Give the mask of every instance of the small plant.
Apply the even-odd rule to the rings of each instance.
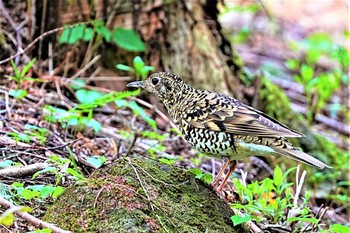
[[[192,169],[188,169],[188,173],[189,172],[195,175],[195,178],[198,179],[203,180],[205,183],[210,184],[212,182],[213,178],[213,176],[212,175],[208,173],[204,173],[198,168],[190,168]]]
[[[311,195],[310,192],[307,192],[302,203],[297,205],[296,195],[293,195],[291,187],[294,183],[286,183],[287,176],[296,168],[292,168],[283,173],[281,169],[277,166],[275,167],[273,179],[267,178],[259,182],[254,182],[250,184],[246,184],[238,179],[234,179],[233,182],[237,190],[239,195],[242,199],[241,203],[230,204],[232,208],[245,211],[245,216],[236,215],[232,217],[233,224],[237,225],[252,220],[259,222],[266,220],[269,222],[283,224],[292,222],[294,223],[293,232],[300,232],[303,223],[311,223],[316,224],[319,219],[314,218],[312,212],[307,206],[309,200]],[[287,216],[287,212],[294,212],[290,210],[295,210],[297,213],[297,217],[291,216]],[[299,181],[299,187],[301,190],[302,185]]]
[[[90,41],[94,40],[97,45],[103,39],[109,43],[113,43],[123,49],[127,51],[137,52],[141,52],[145,51],[145,45],[137,34],[133,29],[126,29],[118,27],[111,31],[106,27],[103,21],[97,20],[99,21],[93,21],[88,25],[82,23],[74,25],[67,25],[63,31],[60,37],[59,42],[62,44],[75,44],[80,41]]]
[[[154,67],[145,65],[145,64],[141,58],[142,57],[136,56],[133,60],[133,67],[128,66],[123,64],[118,64],[117,63],[116,68],[121,70],[130,72],[134,74],[136,80],[142,80],[146,79],[149,72],[155,70]]]
[[[148,116],[144,110],[133,100],[132,101],[128,101],[124,99],[118,99],[114,101],[118,108],[126,107],[131,109],[134,113],[136,116],[140,116],[154,129],[156,129],[156,122]],[[140,92],[139,89],[135,91],[137,92],[129,92],[132,93],[137,93],[136,95]],[[134,97],[134,94],[133,95]]]
[[[172,165],[177,161],[174,159],[173,159],[162,158],[158,159],[158,161],[164,164],[168,165]]]
[[[156,159],[160,154],[166,150],[166,147],[160,143],[158,142],[156,142],[156,143],[148,148],[147,151],[150,155],[151,160],[152,159]]]
[[[335,71],[331,73],[329,72],[321,73],[317,76],[315,76],[313,67],[303,64],[302,63],[299,76],[298,74],[294,76],[295,80],[303,86],[306,96],[306,100],[308,108],[307,109],[307,114],[306,114],[309,124],[311,124],[315,116],[323,107],[331,97],[335,91],[340,88],[341,81],[341,77],[339,73]]]
[[[330,99],[334,92],[338,90],[342,83],[348,84],[349,80],[347,73],[349,66],[349,52],[345,47],[337,45],[333,42],[329,35],[324,33],[316,33],[309,36],[303,40],[298,42],[290,41],[290,46],[293,51],[299,52],[302,54],[301,58],[291,59],[287,60],[286,64],[289,69],[295,71],[294,79],[303,86],[306,95],[307,109],[306,117],[309,124],[312,122],[315,116],[324,106]],[[318,71],[318,63],[323,57],[333,60],[337,63],[338,66],[329,71]],[[338,114],[333,112],[333,115]]]
[[[244,13],[249,14],[253,14],[261,10],[262,9],[261,5],[252,3],[254,4],[243,5],[245,6],[238,5],[234,4],[236,5],[225,4],[225,8],[224,6],[220,11],[219,17],[221,21],[225,16],[233,13],[237,13],[244,14]],[[243,24],[240,28],[239,27],[235,33],[229,32],[227,36],[233,44],[241,43],[245,43],[249,38],[251,35],[251,30],[248,24],[244,25]]]
[[[17,99],[22,99],[27,95],[27,91],[25,90],[20,89],[23,81],[37,81],[39,80],[29,77],[26,76],[31,68],[34,64],[36,61],[36,59],[34,59],[29,62],[29,63],[25,65],[23,69],[20,71],[14,62],[11,59],[11,64],[14,71],[14,75],[12,76],[5,76],[8,78],[16,82],[16,89],[11,89],[9,92],[10,95]]]
[[[3,168],[13,166],[20,165],[20,164],[8,159],[1,161],[0,162],[0,168]]]
[[[7,133],[8,136],[12,138],[17,142],[20,141],[28,143],[29,142],[32,140],[37,140],[40,144],[44,144],[46,142],[48,134],[47,130],[43,128],[32,125],[26,124],[24,127],[24,133],[12,132]]]
[[[150,123],[155,128],[155,122],[153,123],[151,119],[147,115],[136,103],[128,103],[124,98],[137,95],[141,91],[137,90],[136,91],[116,92],[112,92],[106,95],[98,94],[99,92],[84,91],[80,91],[81,89],[76,92],[78,100],[82,103],[71,109],[66,110],[46,105],[43,110],[44,114],[46,120],[52,122],[60,122],[63,127],[72,126],[76,127],[76,129],[87,127],[92,127],[96,133],[102,128],[102,125],[97,121],[93,119],[93,113],[95,108],[100,107],[112,102],[116,102],[117,106],[121,107],[124,106],[129,107],[136,113],[144,117],[146,121]],[[125,105],[120,105],[121,102]]]
[[[26,142],[26,143],[30,142],[30,137],[27,135],[22,133],[14,132],[10,132],[6,134],[8,135],[7,136],[11,137],[13,139],[17,142]]]
[[[16,212],[20,212],[22,213],[31,211],[31,208],[25,206],[23,207],[14,207],[9,209],[3,213],[0,217],[0,225],[11,226],[14,222],[15,218],[14,213]]]
[[[37,172],[33,175],[32,179],[34,179],[40,174],[47,173],[51,173],[55,174],[56,178],[56,186],[61,181],[64,176],[68,176],[68,178],[73,179],[79,181],[83,181],[87,179],[75,169],[68,167],[71,165],[75,166],[74,162],[66,158],[62,158],[55,155],[51,156],[47,162],[50,162],[54,164],[54,166],[50,166],[43,169]]]
[[[44,144],[47,141],[48,133],[47,129],[32,125],[28,124],[27,123],[24,127],[25,130],[24,133],[29,136],[34,138],[39,141],[40,144]]]
[[[52,233],[52,230],[48,228],[45,228],[41,229],[33,231],[25,232],[28,233]]]
[[[102,156],[93,156],[88,158],[87,157],[87,162],[89,163],[96,168],[98,168],[102,166],[105,162],[107,159],[106,157]]]
[[[59,195],[63,193],[64,189],[64,188],[60,186],[44,185],[32,185],[24,187],[24,183],[15,182],[11,185],[14,190],[15,190],[16,194],[17,197],[22,198],[26,200],[30,200],[35,199],[39,201],[43,201],[46,198],[50,196],[56,199]]]
[[[350,232],[350,227],[348,226],[343,225],[339,224],[335,224],[330,226],[329,230],[324,230],[320,232],[325,233],[346,233]]]

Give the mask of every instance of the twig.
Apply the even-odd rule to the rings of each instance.
[[[94,201],[93,208],[95,209],[96,208],[97,200],[101,193],[105,188],[106,187],[102,187],[97,194]]]
[[[103,56],[100,55],[98,55],[96,56],[80,70],[75,74],[71,77],[69,78],[72,80],[78,77],[82,74],[94,64]]]
[[[45,163],[37,163],[26,166],[20,166],[22,167],[15,166],[7,167],[0,170],[0,176],[17,177],[22,177],[28,175],[34,174],[34,173],[43,169],[49,166],[49,164]]]
[[[298,205],[298,201],[305,178],[306,174],[306,171],[304,170],[299,180],[300,166],[300,165],[297,166],[296,179],[296,194],[295,194],[293,203],[294,207],[297,207]]]
[[[167,122],[175,129],[178,129],[178,127],[170,120],[169,119],[166,115],[157,108],[154,106],[140,99],[135,97],[132,97],[129,99],[134,100],[140,104],[154,111]]]
[[[55,225],[52,224],[41,220],[35,217],[28,213],[19,212],[20,209],[19,209],[15,211],[16,215],[17,215],[25,220],[29,222],[36,227],[41,228],[48,228],[52,230],[52,232],[57,233],[69,233],[72,231],[67,231],[55,226]],[[5,208],[9,209],[11,208],[15,208],[17,209],[18,207],[14,205],[13,204],[2,197],[0,195],[0,205]]]
[[[158,215],[156,213],[156,216],[163,228],[167,233],[169,233],[169,232],[166,228]]]
[[[0,61],[0,65],[10,61],[19,56],[25,53],[31,48],[39,41],[40,41],[47,36],[58,32],[63,30],[67,28],[72,28],[81,25],[86,25],[90,23],[88,22],[83,22],[75,24],[69,26],[61,27],[50,30],[42,34],[31,42],[26,48],[22,49],[20,49],[20,51],[13,55],[5,59]]]
[[[134,146],[138,136],[137,134],[134,134],[133,140],[130,146],[129,147],[129,148],[125,156],[128,157],[130,154]]]
[[[147,175],[152,179],[167,186],[178,187],[188,182],[188,180],[185,181],[177,185],[170,184],[163,181],[155,178],[146,171],[139,165],[137,164],[133,164],[138,167]]]
[[[146,189],[143,185],[142,181],[136,169],[131,162],[130,158],[128,158],[128,161],[130,165],[134,171],[140,184],[146,195],[149,202],[150,202],[150,206],[152,210],[153,212],[154,210],[154,209],[151,199],[148,194],[147,190]]]

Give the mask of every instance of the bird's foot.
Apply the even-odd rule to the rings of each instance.
[[[233,185],[232,187],[228,185],[227,184],[225,190],[221,185],[218,187],[213,187],[213,189],[220,198],[228,202],[229,203],[239,202],[240,200],[239,194],[238,193],[234,187]]]
[[[229,202],[233,202],[235,200],[235,196],[239,195],[233,189],[231,193],[231,190],[226,191],[224,188],[228,180],[234,171],[236,166],[236,161],[232,161],[228,160],[227,161],[222,168],[221,168],[212,184],[212,186],[214,190],[220,197]],[[224,177],[223,181],[219,184],[221,176],[228,167],[230,169]],[[235,192],[237,195],[234,195]]]

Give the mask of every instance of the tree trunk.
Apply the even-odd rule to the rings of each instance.
[[[154,66],[159,71],[171,71],[180,75],[188,82],[197,87],[234,95],[237,99],[241,97],[239,78],[242,74],[241,65],[235,63],[231,45],[223,36],[220,31],[220,25],[217,20],[217,1],[210,0],[206,1],[195,0],[191,1],[177,1],[173,0],[165,1],[150,1],[146,0],[136,1],[123,0],[119,1],[95,1],[90,7],[84,7],[83,1],[74,1],[67,7],[66,1],[60,0],[61,18],[57,21],[58,25],[65,23],[73,23],[86,18],[86,9],[90,8],[90,14],[102,19],[106,16],[105,20],[110,28],[120,27],[127,28],[132,28],[138,31],[141,37],[148,45],[144,56],[150,65]],[[120,51],[110,46],[102,52],[107,67],[113,67],[119,63],[125,63],[125,60],[121,60],[121,56],[115,55]]]

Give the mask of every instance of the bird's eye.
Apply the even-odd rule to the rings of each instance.
[[[158,78],[152,78],[151,81],[154,86],[158,84],[160,81],[160,79]]]

